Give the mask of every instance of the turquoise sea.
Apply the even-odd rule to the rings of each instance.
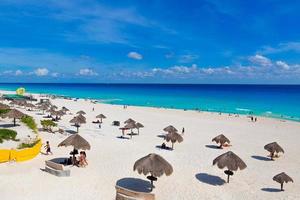
[[[76,84],[54,83],[0,83],[0,89],[5,90],[15,90],[19,87],[25,87],[27,92],[62,95],[70,97],[85,98],[90,98],[100,100],[105,103],[114,104],[159,107],[182,109],[244,114],[249,114],[300,121],[300,85],[214,85],[192,84]]]

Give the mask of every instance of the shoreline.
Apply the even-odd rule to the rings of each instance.
[[[227,112],[221,111],[223,112],[217,111],[211,111],[196,109],[185,109],[166,107],[160,107],[144,105],[136,105],[124,104],[112,103],[108,103],[109,100],[102,99],[84,98],[74,97],[66,95],[61,95],[49,93],[30,93],[26,92],[27,95],[32,95],[54,97],[56,98],[67,99],[87,100],[101,104],[111,105],[122,106],[126,105],[131,107],[142,108],[164,109],[167,110],[175,110],[187,112],[187,111],[199,113],[209,113],[219,115],[227,115],[231,117],[235,117],[235,115],[242,116],[248,118],[251,116],[268,119],[272,119],[277,120],[282,122],[286,122],[287,121],[299,123],[300,119],[295,119],[280,117],[251,114],[241,113]],[[15,94],[15,91],[11,90],[4,90],[0,89],[0,93],[5,94]]]

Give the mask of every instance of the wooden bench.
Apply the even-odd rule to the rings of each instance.
[[[139,192],[124,188],[117,185],[115,186],[116,190],[116,200],[155,200],[155,195],[152,193]]]
[[[62,164],[56,163],[52,161],[48,160],[49,161],[45,161],[45,171],[56,176],[61,177],[66,177],[70,176],[70,170],[68,169],[66,170]]]

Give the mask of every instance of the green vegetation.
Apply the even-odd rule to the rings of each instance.
[[[37,125],[34,120],[33,117],[29,116],[24,116],[24,118],[23,116],[21,120],[25,125],[26,123],[26,126],[33,130],[36,134],[37,132]]]
[[[6,113],[10,111],[10,109],[0,109],[0,115],[6,114]]]
[[[43,127],[43,129],[51,132],[51,128],[54,127],[58,126],[57,125],[56,123],[51,120],[41,120],[41,124]]]
[[[17,133],[17,132],[13,130],[5,129],[0,129],[0,143],[3,143],[3,140],[8,140],[19,141],[16,139]]]
[[[30,143],[23,143],[19,144],[18,149],[30,148],[36,145],[40,140],[41,139],[39,139],[35,141]]]

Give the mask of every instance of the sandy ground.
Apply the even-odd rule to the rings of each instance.
[[[65,178],[59,178],[42,171],[44,167],[44,161],[52,158],[68,156],[71,149],[56,146],[68,136],[57,133],[53,134],[42,132],[40,134],[44,142],[49,140],[54,154],[49,156],[41,155],[30,161],[22,163],[8,163],[0,164],[0,186],[1,200],[12,199],[18,200],[31,199],[100,199],[109,200],[115,198],[115,185],[117,181],[126,183],[134,178],[141,182],[147,178],[133,171],[133,166],[136,160],[150,153],[157,153],[166,159],[173,167],[174,171],[171,176],[161,176],[155,184],[154,192],[158,200],[207,199],[300,199],[300,175],[299,171],[300,163],[298,141],[300,141],[300,123],[275,119],[258,118],[258,122],[253,123],[245,116],[237,117],[212,113],[140,107],[129,107],[124,110],[122,106],[102,104],[93,104],[89,101],[82,100],[76,101],[56,99],[51,102],[59,107],[65,106],[75,113],[80,110],[85,110],[88,123],[82,126],[79,131],[81,136],[88,140],[92,148],[87,153],[89,165],[85,168],[72,167],[71,172],[71,177]],[[212,166],[213,159],[228,150],[232,151],[245,161],[248,167],[244,170],[235,172],[229,184],[224,183],[226,177],[223,171],[216,166]],[[185,127],[184,142],[175,145],[175,151],[159,150],[156,146],[162,144],[163,140],[157,136],[163,133],[162,129],[171,124],[179,130]],[[111,121],[118,120],[122,122],[131,117],[145,126],[141,131],[139,136],[135,136],[131,139],[119,139],[121,132],[117,127],[111,126]],[[269,161],[265,158],[268,154],[263,147],[266,143],[277,141],[284,149],[286,153],[274,161]],[[216,149],[205,145],[214,145],[210,140],[221,132],[231,140],[232,146],[224,149]],[[272,180],[273,176],[284,171],[294,179],[294,183],[285,184],[286,192],[277,192],[280,185]],[[65,115],[59,123],[59,127],[69,130],[76,130],[69,122],[73,115]],[[91,123],[100,112],[107,116],[100,130],[97,125]],[[43,117],[36,112],[27,112],[38,121]],[[91,111],[94,106],[95,111]]]

